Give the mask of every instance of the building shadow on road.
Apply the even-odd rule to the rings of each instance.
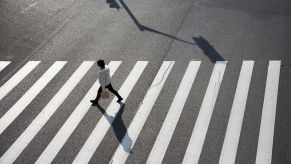
[[[118,11],[120,8],[120,7],[118,3],[117,4],[116,0],[106,0],[106,3],[108,3],[110,8],[116,8]]]
[[[193,37],[194,42],[187,41],[172,35],[162,32],[144,25],[139,22],[139,21],[131,11],[127,5],[123,0],[119,0],[120,3],[123,9],[124,8],[125,9],[127,13],[131,18],[140,31],[146,31],[150,32],[167,37],[181,42],[184,43],[197,46],[201,49],[202,49],[205,55],[214,63],[217,61],[224,61],[224,59],[213,47],[206,39],[201,36],[197,37]],[[114,7],[118,9],[121,8],[115,0],[106,0],[108,1],[106,2],[111,1],[117,4],[118,8],[116,7]]]
[[[102,113],[104,117],[108,120],[109,123],[113,123],[111,125],[118,140],[121,144],[125,152],[129,153],[133,153],[131,150],[132,144],[132,140],[128,134],[127,129],[122,119],[122,115],[124,111],[125,105],[124,103],[119,103],[120,105],[120,107],[115,117],[113,116],[108,115],[104,108],[102,107],[98,104],[94,104],[91,106],[96,106]]]
[[[223,61],[225,60],[213,47],[204,37],[200,36],[198,37],[193,37],[193,39],[206,56],[214,63],[217,61]]]
[[[192,45],[196,45],[195,43],[184,40],[169,34],[162,32],[146,26],[141,24],[135,16],[131,11],[127,5],[123,0],[119,0],[119,1],[122,6],[126,11],[136,25],[140,31],[146,31],[158,34],[175,40],[188,44]]]

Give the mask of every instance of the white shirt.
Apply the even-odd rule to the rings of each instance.
[[[106,64],[105,67],[106,68],[99,70],[98,74],[98,78],[99,82],[102,87],[102,91],[105,91],[105,86],[109,85],[111,83],[110,78],[110,71],[108,66]]]

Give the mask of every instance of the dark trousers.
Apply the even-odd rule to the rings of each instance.
[[[111,84],[108,85],[104,87],[107,88],[107,89],[118,97],[118,99],[122,99],[122,98],[116,90],[114,90]],[[102,90],[102,89],[101,85],[98,90],[97,96],[95,100],[98,101],[100,99]]]

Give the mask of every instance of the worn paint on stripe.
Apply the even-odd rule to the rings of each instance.
[[[36,162],[37,163],[41,164],[46,163],[51,163],[57,154],[65,143],[84,116],[91,106],[90,100],[95,98],[96,94],[96,90],[100,87],[98,79],[96,81],[81,101],[66,121],[46,148],[39,157]],[[110,76],[112,77],[120,65],[122,61],[113,61],[108,64],[110,71]]]
[[[0,101],[4,97],[17,85],[35,68],[40,62],[41,61],[30,61],[24,65],[19,71],[4,84],[0,87]]]
[[[41,91],[53,78],[63,67],[66,63],[65,61],[57,61],[41,76],[37,82],[35,82],[33,86],[16,102],[3,116],[0,120],[0,135],[14,120],[29,104]]]
[[[205,94],[195,125],[188,145],[183,161],[184,164],[188,164],[189,163],[193,164],[197,164],[199,159],[204,142],[205,138],[208,128],[213,111],[219,90],[223,77],[227,61],[218,61],[215,65],[211,76],[210,81]]]
[[[256,164],[271,164],[272,158],[273,139],[274,133],[275,122],[276,108],[277,103],[278,87],[279,83],[280,69],[281,61],[270,61],[269,64],[267,78],[265,90],[263,106],[262,113],[260,129],[258,144],[256,160]]]
[[[9,61],[0,61],[0,72],[8,65],[12,62]]]
[[[9,163],[14,161],[37,134],[49,119],[59,107],[70,93],[75,87],[91,67],[93,65],[94,61],[84,61],[79,67],[72,75],[62,87],[50,101],[38,115],[32,122],[18,138],[12,145],[5,153],[2,158],[4,158],[6,162],[10,162]]]
[[[150,113],[155,102],[158,97],[171,70],[175,62],[165,61],[162,65],[146,95],[139,108],[137,113],[136,114],[127,131],[127,133],[123,139],[121,144],[118,147],[114,155],[111,160],[111,163],[125,163],[125,162],[139,135],[146,121],[146,120]],[[128,139],[128,135],[131,139],[132,144]]]
[[[201,62],[199,61],[191,61],[186,71],[178,89],[164,122],[156,140],[150,154],[148,158],[147,163],[162,163],[165,154],[177,124],[189,94],[191,89],[197,73]]]
[[[121,108],[120,104],[119,104],[115,102],[116,98],[110,103],[110,104],[106,111],[103,115],[94,129],[91,133],[89,137],[74,160],[73,163],[85,163],[89,162],[89,161],[106,134],[115,118],[118,112]],[[145,68],[148,62],[146,61],[138,61],[135,65],[133,69],[130,73],[119,91],[119,92],[123,97],[125,102],[129,94]]]
[[[234,164],[235,162],[236,154],[240,136],[241,128],[243,120],[248,94],[253,69],[254,61],[244,61],[241,70],[235,94],[229,119],[225,137],[220,157],[219,163],[222,164]]]

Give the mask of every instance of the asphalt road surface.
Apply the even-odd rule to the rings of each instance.
[[[152,0],[146,1],[134,0],[0,0],[0,163],[73,163],[155,163],[248,164],[291,164],[291,4],[289,0],[222,0],[218,1],[206,0]],[[100,100],[100,106],[93,105],[88,101],[95,98],[98,88],[96,59],[104,59],[111,70],[112,84],[124,98],[123,103],[116,103],[112,94],[109,100]]]

